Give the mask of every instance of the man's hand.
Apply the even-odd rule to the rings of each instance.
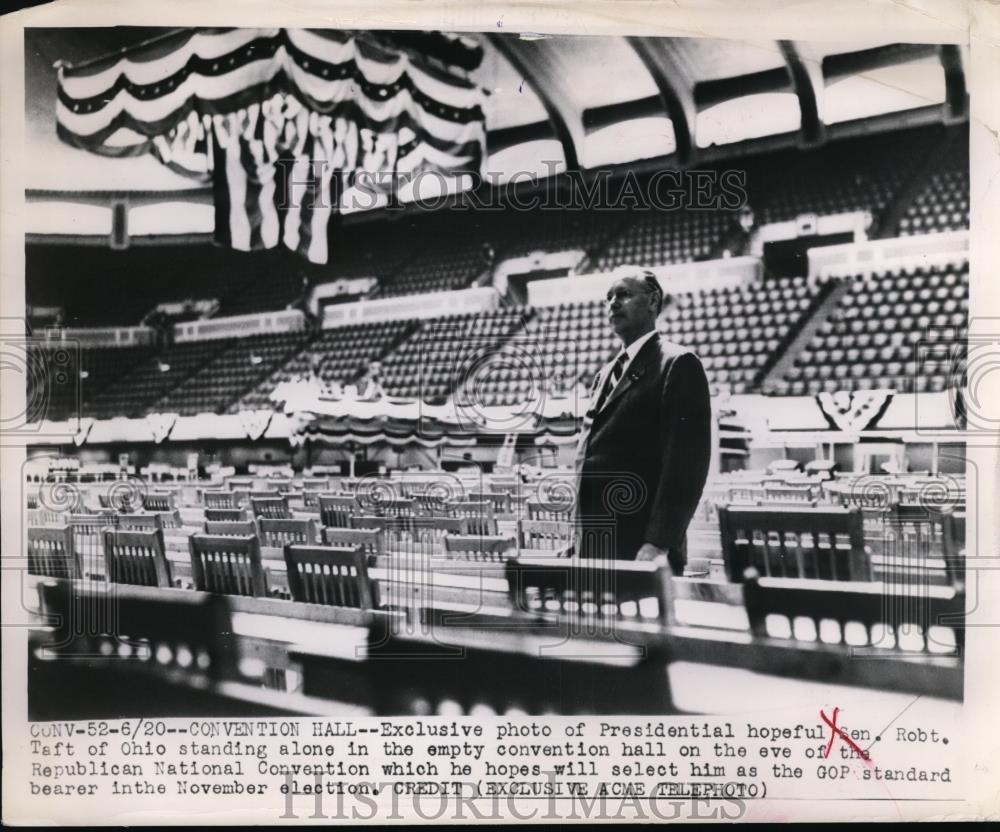
[[[648,561],[664,567],[668,566],[668,551],[647,542],[639,550],[636,556],[636,561]]]

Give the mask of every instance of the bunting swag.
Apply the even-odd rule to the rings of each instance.
[[[170,169],[202,182],[213,182],[216,198],[216,239],[241,250],[271,248],[281,243],[320,263],[327,262],[326,225],[346,189],[386,195],[425,171],[448,177],[479,176],[485,155],[483,91],[470,82],[344,32],[284,29],[212,29],[183,31],[132,52],[78,68],[59,66],[57,133],[67,143],[105,156],[124,157],[151,153]]]

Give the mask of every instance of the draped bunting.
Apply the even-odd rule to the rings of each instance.
[[[824,416],[832,427],[846,431],[859,431],[873,427],[885,412],[894,395],[894,391],[882,389],[875,390],[843,391],[833,393],[824,392],[817,395],[816,400]]]
[[[280,242],[317,262],[327,262],[326,226],[346,191],[388,196],[425,171],[448,177],[479,176],[485,155],[484,92],[468,81],[340,31],[286,29],[204,29],[183,32],[121,56],[81,67],[60,66],[56,132],[68,144],[106,156],[125,157],[150,153],[173,170],[201,182],[213,182],[216,199],[216,240],[242,250],[272,248]]]

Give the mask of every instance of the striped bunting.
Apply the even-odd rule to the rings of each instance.
[[[467,81],[341,31],[282,29],[207,29],[182,31],[147,47],[77,68],[60,66],[57,111],[57,134],[67,143],[105,156],[126,157],[150,153],[176,172],[213,185],[216,198],[216,238],[241,250],[272,248],[281,243],[320,263],[327,261],[326,228],[345,191],[389,194],[424,171],[450,177],[480,174],[485,154],[484,91]]]

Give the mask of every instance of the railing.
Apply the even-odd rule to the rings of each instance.
[[[424,319],[456,314],[484,311],[498,307],[500,298],[494,287],[475,287],[463,290],[409,295],[327,306],[324,311],[323,328],[328,329],[361,323],[410,319]]]
[[[131,327],[65,328],[43,330],[43,336],[47,342],[74,342],[83,347],[126,347],[153,343],[155,339],[155,331],[147,327]]]
[[[666,293],[673,294],[729,289],[748,285],[762,279],[762,263],[757,257],[736,257],[713,260],[670,265],[651,268]],[[533,306],[550,306],[573,302],[583,302],[603,299],[614,277],[612,272],[533,281],[528,287],[528,303]]]
[[[300,310],[282,310],[282,311],[245,315],[183,323],[174,326],[174,340],[178,343],[251,336],[255,335],[302,331],[305,327],[305,317]]]
[[[909,265],[927,268],[961,263],[967,260],[969,255],[969,232],[964,230],[876,240],[859,243],[811,248],[808,253],[810,279],[860,274],[866,276],[876,271],[898,270]]]

